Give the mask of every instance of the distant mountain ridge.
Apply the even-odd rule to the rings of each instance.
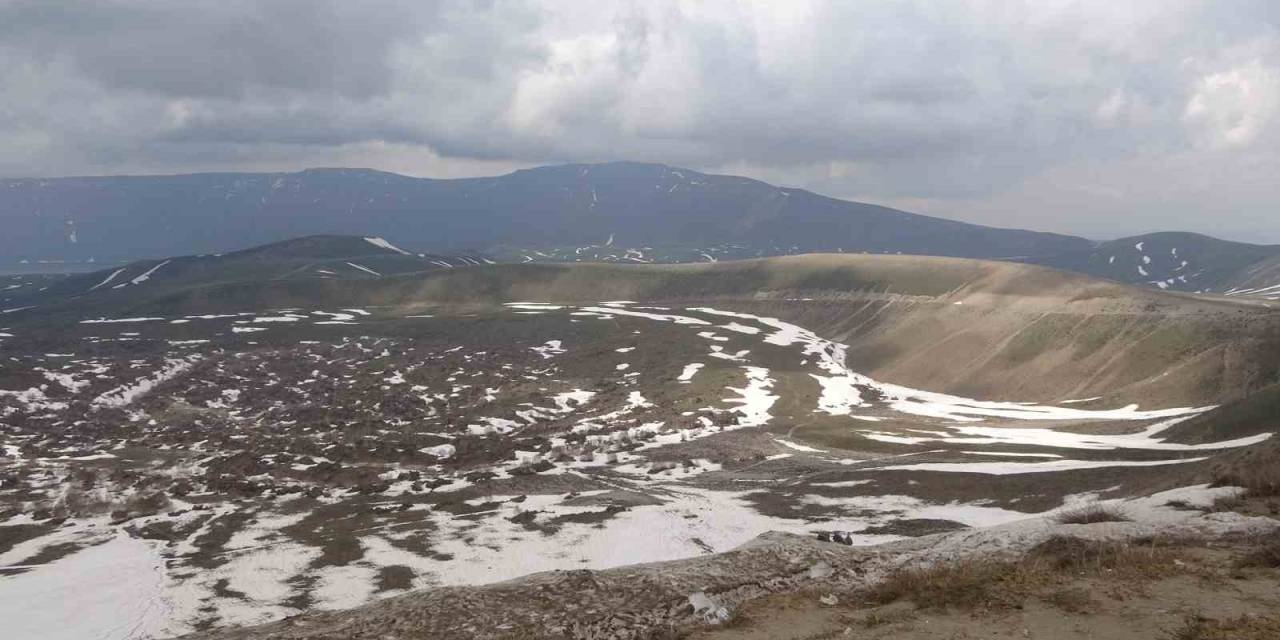
[[[1125,283],[1168,290],[1236,296],[1249,296],[1280,300],[1280,246],[1232,242],[1197,234],[1181,232],[1161,232],[1119,239],[1099,244],[1088,250],[1029,259],[1025,261],[1088,274]]]
[[[234,174],[0,180],[0,219],[9,231],[0,242],[0,254],[35,259],[131,259],[189,253],[208,253],[314,234],[379,235],[417,251],[452,252],[601,245],[696,248],[729,245],[749,246],[754,254],[830,251],[927,254],[966,257],[1037,256],[1089,248],[1088,240],[1063,235],[986,227],[908,213],[874,205],[839,200],[740,177],[712,175],[660,165],[624,163],[543,167],[490,178],[434,180],[360,169],[312,169],[294,173]]]
[[[1280,296],[1280,247],[1231,242],[1190,234],[1160,233],[1100,243],[1069,235],[987,227],[832,198],[799,189],[782,188],[749,178],[709,174],[657,164],[618,162],[538,167],[495,177],[437,180],[364,169],[310,169],[294,173],[241,173],[0,180],[0,258],[15,263],[20,260],[115,263],[183,254],[209,254],[316,234],[384,237],[410,253],[463,254],[515,262],[694,262],[819,252],[914,254],[1010,260],[1063,268],[1133,284],[1183,291]]]

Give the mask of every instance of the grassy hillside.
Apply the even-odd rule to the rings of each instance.
[[[449,314],[514,301],[594,302],[612,300],[708,302],[792,321],[849,345],[850,367],[894,383],[985,398],[1057,401],[1104,397],[1108,402],[1125,401],[1144,405],[1207,404],[1237,399],[1276,380],[1280,351],[1280,316],[1267,309],[1156,292],[1031,265],[935,257],[820,254],[697,265],[513,264],[471,266],[383,277],[243,279],[217,277],[161,281],[44,303],[38,309],[9,315],[12,322],[74,321],[87,317],[147,316],[290,308],[310,309],[362,305]]]
[[[1280,423],[1280,381],[1235,402],[1230,403],[1178,425],[1170,431],[1170,440],[1179,442],[1196,443],[1233,439],[1276,430]]]
[[[141,286],[91,288],[111,270],[78,276],[32,302],[42,308],[36,315],[55,313],[202,312],[343,304],[389,305],[488,304],[526,300],[578,302],[624,299],[643,300],[804,297],[851,300],[890,296],[934,299],[963,297],[973,303],[987,304],[1015,299],[1053,304],[1088,300],[1132,311],[1143,307],[1175,309],[1196,305],[1186,301],[1040,267],[963,259],[929,257],[820,254],[705,264],[655,265],[573,264],[497,264],[428,269],[419,258],[395,255],[278,256],[268,262],[250,251],[218,257],[199,256],[169,260]],[[378,268],[378,260],[411,260],[416,271],[392,270],[380,277],[349,269],[338,277],[317,276],[316,269],[357,259]],[[132,270],[145,271],[167,261],[138,263]],[[111,282],[128,282],[131,271]]]

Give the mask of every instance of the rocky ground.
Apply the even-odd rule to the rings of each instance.
[[[1128,501],[964,533],[940,534],[868,547],[854,547],[785,534],[766,534],[733,551],[697,559],[609,570],[554,572],[489,586],[441,588],[388,599],[352,612],[306,615],[258,628],[210,632],[192,638],[225,640],[363,638],[757,638],[1180,637],[1272,638],[1280,619],[1273,617],[1280,577],[1276,554],[1280,521],[1216,510],[1224,498],[1235,499],[1239,490],[1195,487]],[[1254,635],[1212,635],[1218,630],[1258,630]],[[1166,635],[1200,630],[1204,635]]]
[[[0,613],[23,615],[32,629],[79,611],[63,637],[160,637],[345,609],[386,597],[384,612],[340,632],[356,638],[393,627],[412,637],[639,637],[733,614],[763,595],[859,586],[909,560],[936,554],[979,530],[1171,487],[1169,478],[1208,473],[1216,454],[1265,441],[1266,431],[1189,444],[1168,438],[1171,429],[1208,408],[1112,406],[1095,397],[1052,404],[982,401],[888,384],[847,369],[844,348],[799,326],[714,300],[662,307],[622,301],[569,305],[538,303],[444,307],[412,313],[390,308],[281,309],[258,313],[82,318],[72,325],[0,327]],[[1265,530],[1260,523],[1142,503],[1149,522],[1183,522],[1215,535]],[[279,627],[302,637],[332,637],[344,618],[318,616]],[[1213,500],[1235,490],[1223,487],[1166,500]],[[567,603],[582,602],[574,615],[549,614],[544,602]],[[689,558],[688,563],[603,572],[613,567]],[[1008,553],[1043,542],[1037,536],[1016,537]],[[480,586],[547,570],[555,572],[487,588]]]

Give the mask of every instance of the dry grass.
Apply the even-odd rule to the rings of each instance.
[[[892,573],[866,593],[870,602],[881,605],[899,601],[910,601],[921,610],[1005,610],[1019,607],[1027,598],[1037,597],[1068,612],[1082,613],[1090,609],[1092,601],[1088,593],[1067,583],[1080,577],[1125,583],[1125,587],[1139,587],[1144,583],[1196,570],[1191,562],[1182,560],[1178,542],[1152,539],[1134,542],[1094,541],[1058,535],[1038,545],[1021,560],[1014,562],[974,559],[919,568],[905,568]]]
[[[1220,497],[1214,500],[1209,509],[1212,512],[1229,512],[1242,510],[1247,501],[1239,494]]]
[[[1053,591],[1045,596],[1043,600],[1063,611],[1074,614],[1085,614],[1096,610],[1098,604],[1087,589],[1080,587],[1067,587]]]
[[[859,618],[848,618],[851,622],[865,629],[873,629],[881,626],[905,622],[915,618],[915,613],[909,610],[903,609],[881,608],[883,609],[870,611],[866,615]]]
[[[1216,620],[1198,616],[1189,616],[1181,626],[1169,632],[1166,637],[1170,640],[1274,640],[1280,637],[1280,618],[1268,616],[1245,616],[1224,620]]]
[[[1064,536],[1055,536],[1037,546],[1030,551],[1024,564],[1041,565],[1058,572],[1073,575],[1098,576],[1110,579],[1142,582],[1166,577],[1185,571],[1180,555],[1176,548],[1181,542],[1159,539],[1149,539],[1123,542],[1115,541],[1096,541]]]
[[[1269,539],[1265,539],[1257,546],[1245,554],[1237,564],[1242,567],[1275,569],[1280,568],[1280,533],[1272,533]]]
[[[1057,517],[1058,522],[1062,524],[1078,524],[1082,525],[1109,522],[1127,522],[1131,520],[1122,509],[1114,505],[1092,504],[1064,512]]]
[[[1241,497],[1246,499],[1280,497],[1280,465],[1275,464],[1256,465],[1246,469],[1238,469],[1220,475],[1213,481],[1213,486],[1227,486],[1242,487],[1244,491]]]
[[[905,569],[894,572],[872,588],[868,595],[871,601],[881,605],[908,599],[920,609],[934,610],[959,609],[1005,609],[1017,606],[1026,595],[1019,564],[982,560],[965,560],[959,562],[912,569]]]
[[[1242,470],[1239,469],[1217,475],[1212,486],[1240,487],[1244,490],[1235,495],[1227,496],[1215,500],[1210,510],[1217,512],[1233,511],[1242,513],[1280,515],[1280,464],[1266,463],[1254,465]]]

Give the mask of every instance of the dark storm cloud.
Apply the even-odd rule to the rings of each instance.
[[[246,0],[197,0],[193,2],[24,0],[4,7],[2,33],[5,40],[20,45],[42,60],[66,57],[87,77],[108,88],[184,97],[240,97],[251,91],[265,89],[330,93],[358,98],[390,90],[392,71],[388,61],[389,51],[400,42],[431,28],[434,18],[431,3],[380,3],[378,10],[368,10],[364,3],[335,0],[274,0],[265,3]]]
[[[297,168],[300,162],[367,164],[423,174],[451,165],[483,171],[548,162],[636,159],[747,173],[791,185],[986,222],[1102,235],[1174,227],[1245,233],[1280,193],[1260,176],[1275,174],[1280,136],[1280,5],[1270,1],[1030,2],[699,2],[651,1],[567,3],[550,0],[379,2],[225,0],[218,2],[0,0],[0,173],[26,175],[278,167]],[[1219,211],[1210,230],[1199,211]]]

